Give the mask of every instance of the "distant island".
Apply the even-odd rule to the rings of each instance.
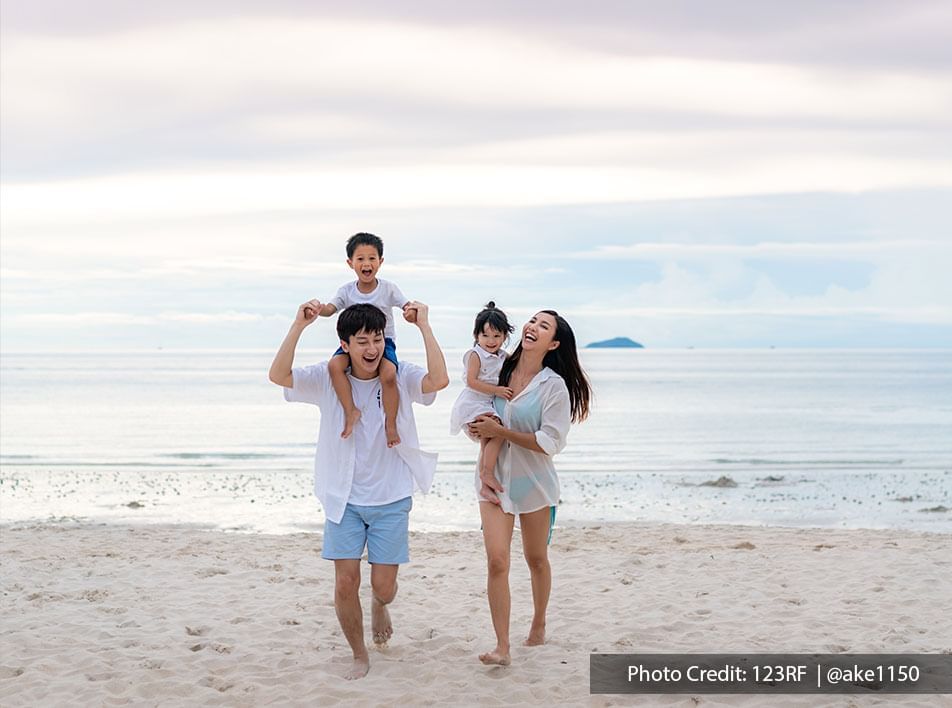
[[[617,337],[612,339],[595,342],[589,344],[584,348],[644,348],[643,345],[626,337]]]

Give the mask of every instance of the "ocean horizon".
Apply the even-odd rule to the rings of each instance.
[[[575,525],[616,521],[902,529],[952,533],[952,351],[944,349],[645,349],[584,349],[579,353],[596,389],[592,417],[572,430],[566,450],[555,459],[562,485],[557,524]],[[289,533],[319,529],[324,517],[312,492],[312,464],[319,412],[316,407],[284,403],[279,389],[266,380],[272,349],[0,353],[0,523],[63,520],[102,523],[178,523],[249,532]],[[452,383],[431,407],[415,406],[422,447],[440,454],[432,493],[415,497],[411,528],[421,531],[478,529],[478,514],[471,487],[477,447],[464,437],[448,435],[448,413],[461,387],[463,349],[445,350]],[[329,353],[307,348],[295,357],[299,365],[318,362]],[[423,351],[406,348],[400,358],[423,363]]]

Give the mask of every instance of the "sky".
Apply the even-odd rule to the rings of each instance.
[[[556,309],[568,319],[582,343],[624,335],[651,347],[952,347],[952,4],[944,1],[782,2],[448,2],[170,1],[151,4],[114,1],[6,0],[0,7],[0,351],[35,351],[276,348],[300,302],[327,299],[350,278],[343,243],[356,231],[372,231],[386,243],[381,277],[395,281],[409,297],[429,303],[437,337],[448,347],[469,346],[474,315],[491,298],[519,325],[539,309]],[[324,321],[310,341],[332,347],[333,322]],[[412,327],[399,325],[400,346],[420,346]]]

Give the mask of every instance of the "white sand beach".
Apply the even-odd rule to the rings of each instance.
[[[349,682],[340,678],[350,656],[333,611],[333,565],[319,558],[320,534],[243,535],[178,526],[86,526],[23,524],[2,527],[2,658],[0,662],[0,704],[7,706],[94,705],[530,705],[797,706],[950,705],[950,696],[589,696],[589,652],[904,652],[952,652],[952,613],[948,612],[952,561],[952,536],[912,532],[624,524],[556,529],[551,550],[554,579],[546,646],[531,648],[516,646],[528,625],[532,599],[517,537],[513,546],[513,666],[483,667],[475,656],[492,645],[480,534],[469,532],[412,534],[410,564],[401,569],[399,594],[391,609],[396,634],[386,649],[371,651],[372,670],[364,680]],[[369,576],[365,565],[362,590],[367,608]]]

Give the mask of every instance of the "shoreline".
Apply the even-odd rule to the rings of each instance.
[[[411,532],[411,562],[400,569],[400,592],[391,609],[396,634],[387,649],[371,652],[371,674],[356,683],[340,679],[349,655],[333,610],[333,564],[319,558],[320,534],[238,534],[178,525],[4,524],[0,526],[6,647],[0,670],[0,703],[12,706],[45,702],[258,705],[268,702],[379,705],[420,702],[549,705],[695,705],[691,696],[588,696],[588,653],[717,652],[952,653],[952,617],[946,616],[947,592],[939,579],[952,570],[952,536],[921,531],[817,529],[647,523],[600,523],[581,527],[557,526],[550,551],[554,577],[546,646],[528,649],[519,646],[531,613],[531,594],[518,540],[514,540],[511,571],[513,667],[488,669],[475,659],[493,643],[485,592],[485,560],[479,531]],[[809,705],[930,705],[936,696],[815,696]],[[763,696],[703,696],[701,702],[718,705],[763,705]],[[772,705],[806,705],[802,696],[771,696]],[[364,562],[361,593],[368,616],[369,573]]]

